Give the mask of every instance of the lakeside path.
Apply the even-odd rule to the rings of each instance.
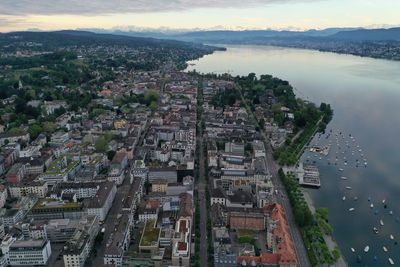
[[[314,215],[316,211],[316,209],[314,203],[311,197],[307,191],[302,190],[303,192],[304,198],[310,210]],[[337,246],[340,250],[340,248],[335,241],[332,236],[324,235],[324,238],[325,242],[330,250],[332,250],[336,248]],[[341,252],[340,254],[340,257],[336,263],[332,265],[329,266],[333,267],[347,267],[348,265],[343,256]]]

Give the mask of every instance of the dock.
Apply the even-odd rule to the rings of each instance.
[[[313,146],[309,147],[309,151],[311,152],[318,153],[322,155],[327,156],[329,153],[330,149],[330,145],[328,145],[323,147],[317,146]]]
[[[318,188],[321,186],[320,179],[320,174],[317,166],[313,165],[303,165],[303,163],[300,163],[298,168],[296,170],[297,177],[299,181],[299,184],[306,187],[311,187]]]

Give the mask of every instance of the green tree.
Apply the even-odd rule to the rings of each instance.
[[[104,153],[107,149],[108,143],[109,143],[104,136],[102,136],[98,138],[95,143],[95,148],[97,152],[102,152]]]
[[[19,134],[20,134],[24,131],[22,129],[15,127],[16,128],[11,128],[8,132],[11,134],[16,134],[14,135]]]
[[[47,121],[43,123],[43,131],[49,134],[54,133],[57,128],[56,124],[53,122]]]
[[[29,127],[28,132],[30,135],[32,139],[36,139],[36,138],[39,134],[43,132],[43,129],[41,125],[37,124],[33,124],[33,125]]]
[[[152,101],[149,107],[152,111],[155,111],[157,108],[158,107],[157,102],[153,101]]]

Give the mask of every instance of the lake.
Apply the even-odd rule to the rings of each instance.
[[[392,258],[396,266],[400,266],[400,246],[395,243],[400,240],[400,178],[400,62],[382,60],[308,50],[265,46],[236,46],[226,45],[227,51],[219,51],[195,61],[191,61],[188,70],[195,69],[200,72],[229,73],[233,75],[246,75],[251,72],[262,74],[270,74],[290,82],[294,88],[297,96],[317,103],[324,102],[330,103],[334,110],[334,118],[327,128],[327,133],[320,137],[316,136],[311,143],[321,145],[331,145],[330,154],[324,157],[307,152],[301,157],[303,162],[314,162],[320,169],[322,187],[316,190],[306,189],[317,207],[328,207],[330,212],[329,219],[334,228],[334,236],[349,266],[389,266],[388,257]],[[356,255],[361,255],[362,263],[356,262]],[[370,248],[368,253],[363,252],[367,244]],[[373,227],[377,227],[379,234],[374,233]],[[383,246],[387,248],[387,252],[383,252]],[[350,248],[354,248],[356,252],[352,253]],[[381,219],[384,225],[379,224]],[[394,239],[389,239],[392,234]],[[384,199],[386,206],[382,203]]]

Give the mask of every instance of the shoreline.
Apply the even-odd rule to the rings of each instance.
[[[325,235],[324,234],[324,238],[325,242],[330,250],[336,249],[335,248],[335,247],[339,248],[340,253],[340,257],[335,264],[329,266],[336,267],[347,267],[348,265],[342,253],[340,248],[337,243],[334,239],[333,236]],[[312,214],[315,214],[316,209],[313,201],[309,193],[302,189],[302,190],[304,197],[305,200]]]

